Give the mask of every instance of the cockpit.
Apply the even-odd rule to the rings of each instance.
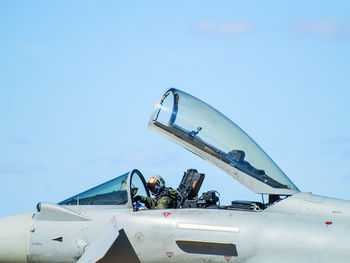
[[[136,170],[131,171],[93,188],[60,202],[59,205],[70,206],[105,206],[132,207],[136,212],[142,204],[135,202],[134,197],[137,195],[150,196],[150,192],[147,188],[145,180],[140,171],[135,169]],[[204,173],[200,173],[195,169],[189,169],[184,172],[182,179],[176,189],[176,209],[195,208],[226,209],[257,211],[264,210],[265,204],[258,202],[252,202],[232,201],[230,205],[220,205],[220,194],[214,190],[198,194],[205,177]]]
[[[166,91],[161,97],[155,107],[147,127],[156,131],[190,151],[215,165],[240,182],[254,192],[263,195],[269,195],[269,203],[278,200],[282,196],[290,196],[300,191],[293,183],[262,149],[259,145],[234,123],[222,114],[204,102],[184,92],[173,88]],[[61,202],[60,205],[117,205],[135,208],[134,196],[150,196],[143,175],[137,170],[133,170],[114,179]],[[233,202],[227,206],[219,206],[219,194],[215,191],[207,192],[198,197],[199,189],[204,179],[204,175],[199,173],[194,168],[185,172],[177,191],[177,208],[214,208],[256,210],[265,208],[264,202]]]

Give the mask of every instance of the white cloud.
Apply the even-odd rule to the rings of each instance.
[[[168,165],[172,163],[175,163],[179,161],[179,157],[177,156],[173,153],[169,151],[164,150],[160,150],[158,151],[140,151],[135,153],[125,152],[121,154],[119,154],[113,158],[113,163],[117,165],[122,164],[130,164],[147,165],[145,164],[152,165]]]
[[[230,37],[245,35],[249,33],[253,30],[255,24],[251,21],[232,21],[234,20],[227,21],[220,23],[214,20],[210,19],[207,20],[203,20],[194,25],[193,30],[194,32],[202,35],[213,36],[232,36]]]
[[[42,174],[47,172],[47,168],[41,165],[35,163],[29,162],[17,161],[14,161],[10,162],[0,162],[0,174]]]
[[[350,23],[344,21],[340,19],[333,18],[331,19],[305,20],[300,21],[294,24],[293,28],[295,33],[299,35],[315,37],[339,39],[350,38]]]
[[[101,165],[105,164],[114,166],[117,165],[119,166],[122,165],[155,165],[159,166],[173,164],[179,162],[179,156],[175,153],[171,151],[163,149],[159,150],[145,150],[133,152],[128,152],[124,151],[116,154],[113,156],[102,156],[91,158],[85,161],[87,164],[94,165]]]
[[[26,138],[17,138],[11,141],[13,143],[11,144],[18,145],[25,145],[29,143],[29,140]]]
[[[328,144],[342,145],[348,143],[350,143],[350,136],[342,135],[344,136],[336,136],[323,139],[322,142]]]

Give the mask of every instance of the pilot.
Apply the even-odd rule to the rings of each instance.
[[[151,192],[154,196],[155,197],[140,196],[136,196],[134,197],[134,201],[144,203],[146,208],[151,209],[161,209],[176,208],[176,191],[173,189],[169,187],[165,187],[165,182],[163,178],[160,176],[156,175],[152,177],[151,177],[149,181],[147,183],[147,187]]]

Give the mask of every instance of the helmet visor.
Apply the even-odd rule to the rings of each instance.
[[[155,194],[156,193],[157,193],[158,188],[156,184],[157,183],[147,183],[147,186],[150,191]]]

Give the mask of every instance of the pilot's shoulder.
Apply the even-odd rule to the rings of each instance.
[[[174,195],[175,196],[176,194],[176,190],[170,187],[167,187],[165,191],[167,191],[165,192],[172,196]]]

